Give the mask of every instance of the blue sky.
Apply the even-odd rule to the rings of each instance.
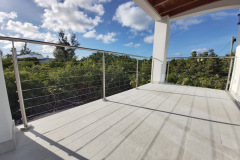
[[[57,42],[57,33],[60,29],[64,29],[69,36],[71,32],[76,33],[78,40],[82,47],[86,47],[138,55],[147,56],[152,56],[152,42],[154,30],[154,21],[148,16],[137,6],[132,1],[126,0],[36,0],[1,0],[0,11],[0,35],[17,37],[52,42]],[[233,9],[196,16],[172,22],[171,25],[169,49],[168,57],[189,56],[192,51],[196,50],[199,52],[203,52],[209,49],[214,49],[218,55],[224,55],[228,53],[230,49],[230,41],[232,36],[237,37],[238,25],[237,26],[239,9]],[[28,45],[31,50],[41,53],[45,56],[49,55],[51,57],[53,48],[45,46],[33,45]],[[9,53],[11,46],[9,42],[0,42],[0,47],[4,54]],[[89,52],[83,51],[76,51],[79,57],[89,55]],[[19,51],[23,44],[19,43],[15,45]]]

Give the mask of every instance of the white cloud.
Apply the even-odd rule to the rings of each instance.
[[[138,43],[133,46],[135,47],[140,47],[141,45],[142,44]]]
[[[96,38],[97,40],[101,40],[105,43],[108,44],[116,41],[118,39],[114,38],[116,35],[116,33],[112,32],[110,33],[105,34],[107,35],[99,34]]]
[[[38,6],[48,8],[46,7],[50,7],[52,5],[57,5],[57,0],[35,0],[35,4],[36,2]]]
[[[110,2],[110,0],[89,0],[85,1],[81,0],[75,1],[77,0],[65,0],[63,3],[56,0],[35,0],[38,6],[45,8],[43,16],[43,22],[42,27],[45,28],[58,32],[61,29],[67,30],[65,31],[71,30],[74,32],[84,33],[88,30],[91,30],[101,22],[102,22],[101,17],[104,13],[104,8],[102,4],[100,3],[106,2]],[[90,16],[86,14],[90,12],[94,14],[93,18]]]
[[[78,7],[88,11],[98,13],[96,14],[103,15],[104,13],[104,9],[102,4],[101,3],[107,2],[111,2],[111,0],[90,0],[86,1],[82,0],[66,0],[63,2],[61,2],[57,0],[35,0],[35,1],[39,7],[57,9],[58,7],[63,8],[68,7],[73,9],[77,9],[75,8]]]
[[[40,29],[39,27],[34,25],[31,23],[26,23],[28,22],[23,23],[19,21],[15,21],[9,20],[7,23],[6,30],[8,30],[18,34],[19,36],[17,37],[21,37],[19,34],[21,34],[23,38],[37,39],[44,40],[42,41],[56,43],[58,42],[58,39],[56,35],[49,32],[43,33],[38,30]],[[55,47],[51,46],[43,45],[40,47],[42,48],[41,52],[46,53],[52,53]],[[11,44],[8,44],[3,47],[5,48],[11,48]],[[23,46],[20,44],[17,46],[21,48]]]
[[[206,20],[205,17],[209,16],[214,20],[218,20],[223,19],[230,16],[237,16],[238,14],[238,13],[223,11],[218,11],[220,12],[216,12],[203,15],[196,16],[188,18],[182,19],[176,21],[171,24],[171,29],[180,30],[188,30],[190,26],[195,25],[201,24],[202,23]]]
[[[173,55],[177,56],[181,56],[181,53],[176,53]]]
[[[43,45],[41,51],[43,53],[49,54],[53,53],[53,52],[55,48],[56,47],[51,46]]]
[[[128,42],[130,43],[124,44],[124,46],[131,47],[135,47],[136,48],[141,46],[141,44],[139,43],[134,44],[133,42]]]
[[[38,30],[39,30],[39,27],[32,25],[34,24],[28,23],[23,23],[19,21],[14,21],[10,20],[7,22],[7,26],[6,29],[14,32],[19,33],[23,35],[23,37],[27,38],[38,39],[43,39],[45,35],[40,33]]]
[[[3,43],[4,44],[3,48],[6,49],[11,49],[12,47],[12,42],[8,41],[5,41],[1,40],[0,43]],[[22,48],[24,44],[23,42],[14,42],[14,47],[18,50],[22,49]],[[11,37],[19,38],[21,36],[18,34],[14,35],[11,35]],[[6,36],[4,35],[0,33],[0,36]]]
[[[155,36],[152,35],[148,36],[144,38],[144,42],[149,43],[153,43],[154,37]]]
[[[222,11],[221,11],[219,12],[211,13],[209,14],[211,18],[215,19],[216,20],[224,19],[225,18],[229,16],[236,16],[239,14],[237,13]]]
[[[25,38],[38,39],[42,39],[48,42],[56,42],[57,38],[55,34],[51,34],[50,32],[43,33],[39,31],[39,27],[34,25],[31,23],[26,23],[28,22],[23,23],[19,21],[15,21],[9,20],[7,23],[6,30],[13,31],[11,32],[18,33],[19,37],[20,37],[19,33],[20,34]]]
[[[5,13],[7,12],[0,12],[0,23],[7,19],[13,19],[17,18],[17,13],[15,12]]]
[[[206,48],[201,48],[199,49],[193,49],[192,52],[195,51],[198,53],[203,53],[208,51],[208,49]]]
[[[97,37],[96,32],[96,30],[92,30],[88,32],[86,32],[83,36],[83,37],[88,38],[93,38]]]
[[[203,16],[195,16],[193,17],[187,18],[178,20],[172,23],[171,28],[171,29],[180,30],[188,30],[190,26],[199,24],[203,22],[204,22]]]
[[[131,42],[129,43],[123,45],[129,47],[133,46],[133,42]]]
[[[48,32],[43,34],[45,35],[44,41],[47,42],[57,43],[58,41],[58,37],[54,34],[52,34]]]
[[[23,49],[22,48],[24,45],[24,43],[22,42],[16,42],[15,41],[14,46],[17,50]],[[11,42],[7,42],[3,48],[6,49],[11,49],[12,47],[12,43]]]
[[[153,22],[153,20],[141,9],[134,4],[134,2],[128,2],[123,4],[118,7],[114,16],[113,19],[121,24],[123,25],[121,26],[129,27],[132,29],[139,31],[141,31],[149,29],[149,27]]]
[[[108,44],[116,41],[118,39],[114,38],[116,35],[116,33],[112,32],[111,33],[107,33],[106,35],[101,34],[97,34],[95,29],[93,30],[92,30],[88,32],[86,32],[83,36],[83,37],[88,38],[95,38],[97,40],[101,40],[105,43]]]
[[[57,43],[58,41],[58,39],[56,35],[52,35],[52,34],[48,32],[48,33],[45,34],[45,38],[44,41],[46,42]],[[42,49],[41,52],[44,53],[53,53],[53,50],[56,48],[52,46],[42,45]]]

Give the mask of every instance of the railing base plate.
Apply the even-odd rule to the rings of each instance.
[[[28,124],[27,127],[20,128],[21,131],[27,131],[34,126]]]
[[[101,99],[104,101],[109,101],[105,98]]]

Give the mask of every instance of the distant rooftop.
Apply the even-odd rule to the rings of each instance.
[[[28,54],[17,56],[19,59],[24,58],[37,58],[39,60],[50,59],[45,57],[44,57],[41,55],[33,53],[29,53],[31,54]],[[51,59],[52,59],[52,58],[51,57]]]

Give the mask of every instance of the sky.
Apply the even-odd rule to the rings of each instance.
[[[69,38],[72,33],[75,33],[79,42],[81,47],[84,47],[123,53],[145,56],[151,56],[153,45],[154,21],[141,9],[131,0],[16,0],[0,0],[0,35],[44,41],[58,43],[58,30],[64,29]],[[171,22],[170,39],[168,53],[168,57],[187,57],[191,55],[191,52],[195,50],[200,53],[213,48],[219,56],[223,56],[228,53],[230,49],[231,37],[237,37],[238,29],[238,17],[239,9],[230,9],[206,14],[179,20]],[[28,47],[33,51],[38,52],[45,56],[53,57],[52,55],[53,47],[28,44]],[[0,41],[0,48],[4,54],[10,53],[11,43],[4,41]],[[87,56],[92,52],[77,50],[76,54],[79,58]],[[15,43],[15,46],[19,52],[23,45],[22,43]]]

